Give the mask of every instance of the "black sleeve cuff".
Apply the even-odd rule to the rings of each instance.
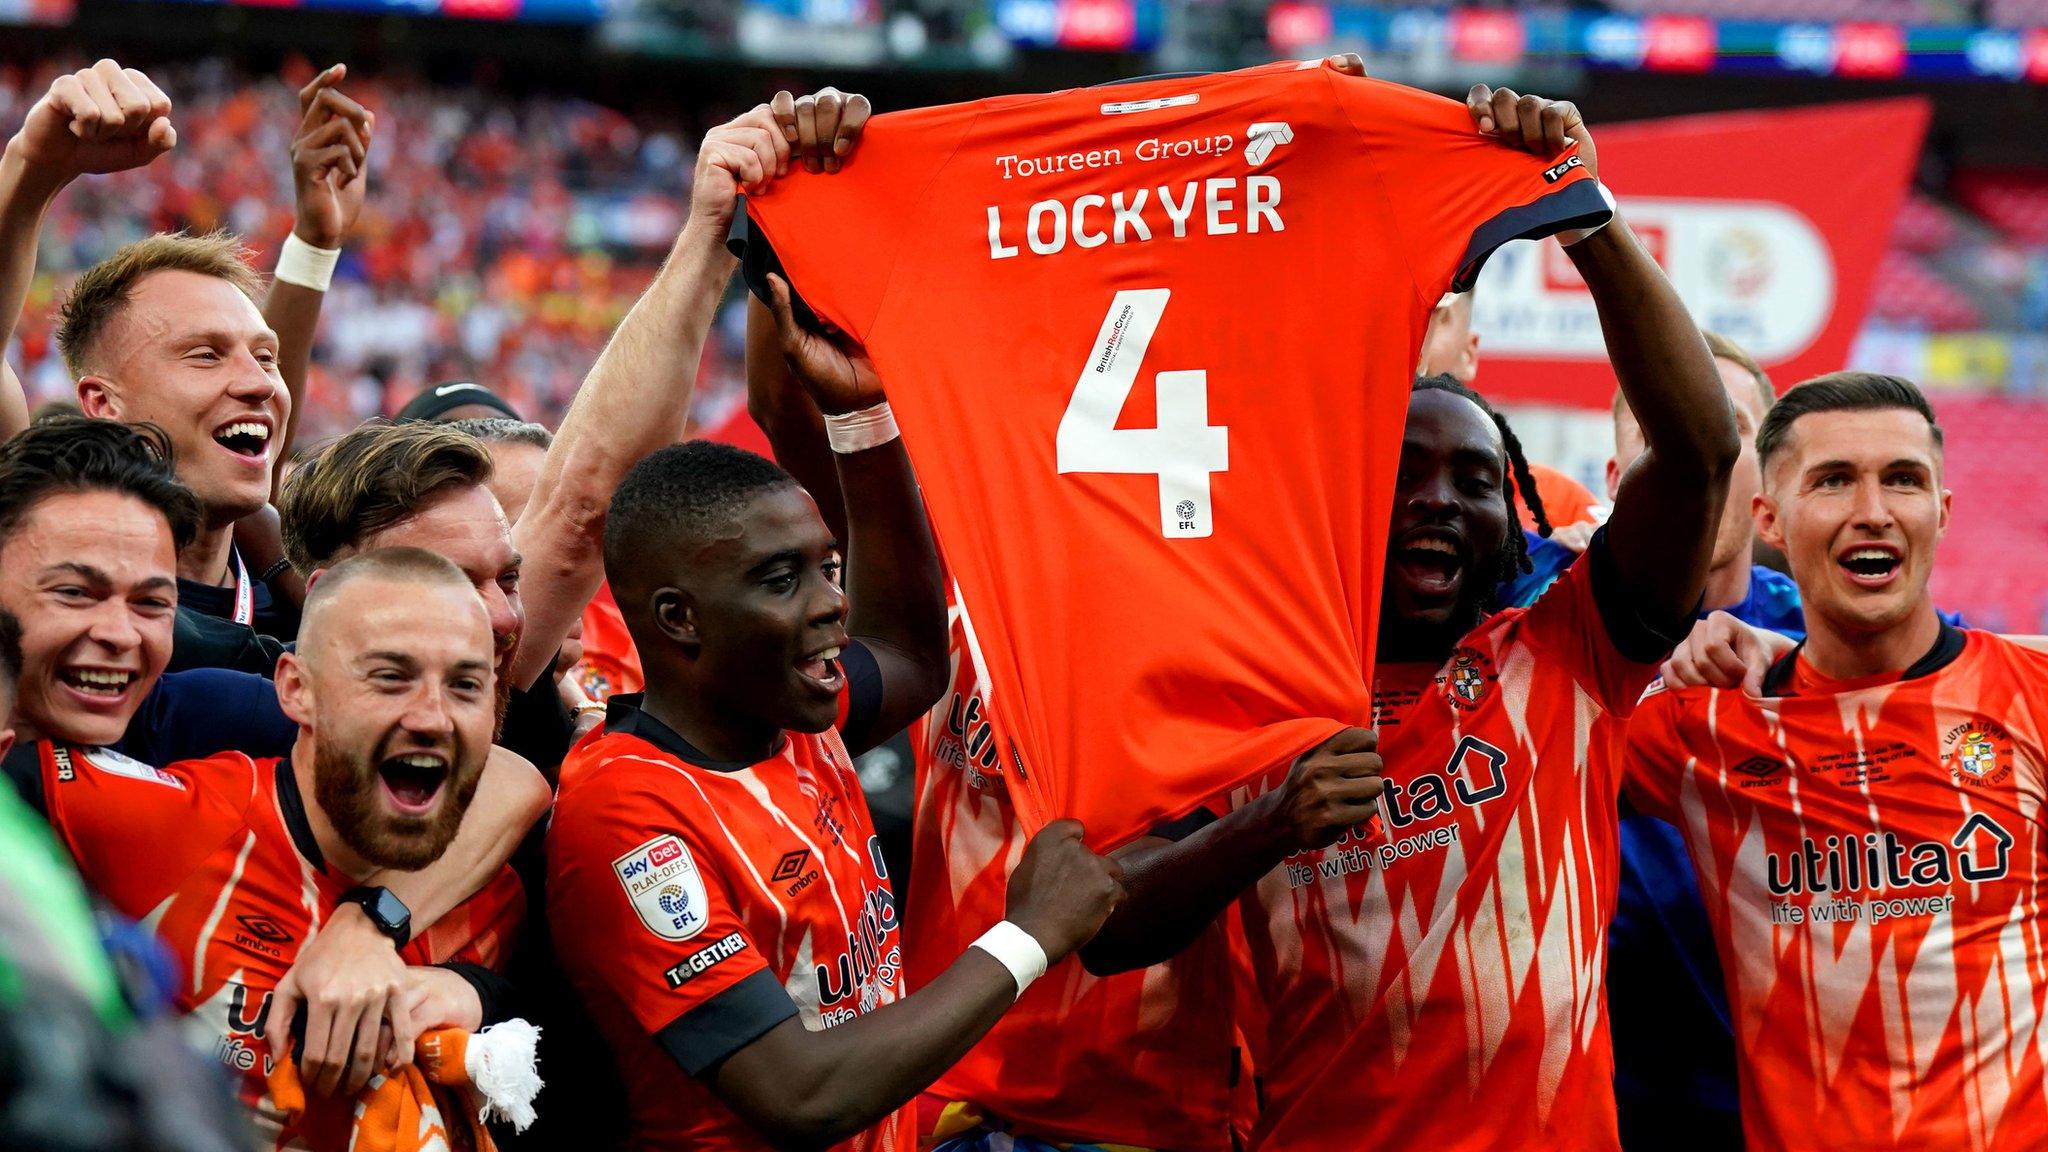
[[[515,989],[511,982],[501,974],[481,965],[463,962],[448,962],[436,966],[461,976],[477,992],[482,1008],[482,1027],[489,1027],[513,1018],[517,1014]]]
[[[870,649],[857,639],[846,646],[841,655],[841,669],[847,681],[846,691],[848,695],[846,718],[841,727],[841,739],[850,748],[869,747],[871,734],[883,700],[883,684],[878,662]]]
[[[798,1013],[797,1006],[771,972],[762,968],[657,1031],[655,1039],[690,1077],[699,1078],[734,1053],[747,1046]]]
[[[740,260],[741,278],[755,297],[772,306],[773,297],[767,279],[768,274],[774,273],[790,284],[792,311],[800,326],[810,331],[822,330],[818,318],[796,290],[767,236],[753,223],[746,210],[745,197],[741,195],[726,242],[729,252]]]
[[[1563,231],[1587,228],[1604,223],[1613,216],[1613,207],[1601,186],[1595,180],[1582,180],[1525,204],[1505,210],[1475,229],[1449,288],[1454,292],[1465,292],[1473,286],[1487,258],[1501,246],[1518,239],[1539,239]]]
[[[1207,808],[1199,808],[1185,816],[1156,825],[1148,832],[1150,836],[1177,842],[1186,838],[1217,820],[1218,816]]]
[[[1645,613],[1642,605],[1633,598],[1617,570],[1603,527],[1594,532],[1585,554],[1592,595],[1611,644],[1627,659],[1638,664],[1661,663],[1690,633],[1703,600],[1696,602],[1692,611],[1678,618],[1660,619],[1653,613]]]

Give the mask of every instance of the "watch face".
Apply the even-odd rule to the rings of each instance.
[[[358,897],[357,901],[380,930],[388,934],[409,936],[410,926],[409,908],[393,893],[386,888],[374,888],[351,894]]]

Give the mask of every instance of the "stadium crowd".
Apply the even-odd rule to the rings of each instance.
[[[201,69],[148,75],[109,60],[0,90],[15,129],[0,160],[0,346],[21,335],[28,379],[0,374],[0,938],[0,1145],[67,1147],[947,1149],[2031,1148],[2048,1141],[2039,914],[2048,739],[2035,717],[2048,654],[1938,614],[1927,588],[1949,512],[1941,428],[1911,381],[1850,371],[1779,387],[1740,346],[1701,330],[1599,184],[1595,137],[1573,105],[1479,85],[1461,108],[1369,80],[1342,58],[1176,83],[1363,125],[1462,185],[1417,207],[1446,236],[1419,282],[1462,287],[1490,245],[1556,234],[1595,300],[1616,382],[1616,455],[1600,500],[1533,469],[1485,390],[1467,295],[1392,288],[1401,372],[1377,393],[1405,414],[1366,580],[1327,599],[1377,606],[1376,664],[1355,716],[1327,716],[1281,760],[1119,843],[1094,842],[1076,819],[1027,820],[1027,777],[968,621],[887,397],[892,361],[823,317],[837,303],[806,239],[863,228],[817,206],[856,203],[866,98],[782,93],[683,146],[593,109],[535,102],[506,118],[332,67],[295,76],[296,100]],[[884,856],[852,758],[907,730],[919,766],[909,875]],[[690,435],[723,337],[773,458]],[[629,272],[593,252],[578,196],[628,201],[624,248],[661,232],[667,257]],[[1242,234],[1208,179],[1208,236],[1279,232],[1279,183],[1246,179]],[[1051,254],[1036,204],[1023,234],[988,209],[989,259]],[[1169,226],[1116,199],[1115,243]],[[110,228],[121,200],[153,204],[148,235]],[[1102,324],[1101,364],[1137,335],[1130,313]],[[1117,114],[1197,103],[1155,85]],[[1255,122],[1246,156],[1289,142]],[[1176,237],[1194,209],[1159,190]],[[1753,564],[1758,540],[1785,556],[1786,573]],[[80,270],[57,291],[37,258]]]

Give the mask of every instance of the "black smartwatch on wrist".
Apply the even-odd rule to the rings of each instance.
[[[341,896],[341,902],[359,906],[378,930],[392,940],[396,947],[402,948],[409,942],[411,931],[411,918],[409,908],[389,889],[378,886],[367,886],[354,889]]]

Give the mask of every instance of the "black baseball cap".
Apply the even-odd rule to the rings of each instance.
[[[487,407],[515,420],[525,419],[506,400],[482,385],[472,382],[461,381],[440,384],[424,390],[405,404],[394,418],[400,422],[415,421],[430,422],[440,420],[451,410],[472,405]]]

